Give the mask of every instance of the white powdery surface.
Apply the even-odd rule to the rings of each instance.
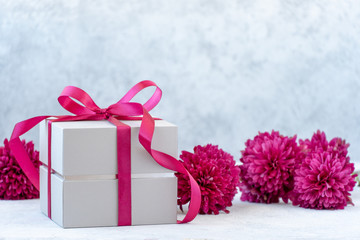
[[[0,201],[0,239],[118,239],[144,239],[148,240],[163,239],[182,239],[186,240],[215,239],[329,239],[360,239],[359,223],[360,219],[360,187],[356,187],[352,193],[352,198],[355,206],[348,206],[343,210],[317,210],[305,209],[282,203],[269,205],[244,202],[239,201],[239,193],[235,198],[229,214],[211,215],[198,215],[193,222],[186,224],[155,225],[120,227],[83,228],[73,229],[62,229],[40,212],[39,205],[39,200],[5,201]],[[179,213],[179,218],[184,216]]]

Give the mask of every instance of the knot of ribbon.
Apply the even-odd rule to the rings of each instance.
[[[108,110],[108,108],[103,108],[105,109],[98,109],[94,111],[96,114],[99,114],[103,116],[105,118],[103,119],[108,119],[111,115],[111,114]]]
[[[201,201],[201,196],[200,189],[197,183],[180,161],[165,153],[152,149],[151,145],[155,126],[154,119],[149,113],[160,101],[162,94],[161,89],[152,81],[146,80],[136,84],[117,102],[106,108],[100,108],[86,92],[79,88],[72,86],[66,86],[58,98],[58,101],[62,107],[75,115],[68,115],[54,116],[50,115],[34,117],[20,122],[15,125],[9,144],[12,151],[20,166],[28,178],[39,191],[39,172],[32,163],[19,137],[30,130],[40,122],[51,117],[55,119],[50,122],[62,121],[107,120],[115,125],[119,128],[123,125],[119,120],[141,120],[141,124],[139,132],[139,141],[144,148],[153,158],[158,164],[168,169],[185,174],[189,177],[191,189],[191,200],[187,214],[182,221],[178,221],[178,223],[185,223],[193,220],[196,216],[199,210]],[[145,104],[130,102],[134,96],[147,87],[156,87],[155,91]]]

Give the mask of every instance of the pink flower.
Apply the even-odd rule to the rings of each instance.
[[[4,146],[0,148],[0,199],[10,200],[21,199],[26,199],[39,198],[39,192],[32,184],[24,174],[11,152],[9,147],[9,143],[6,138],[4,141]],[[25,148],[29,155],[31,160],[38,169],[39,166],[39,152],[34,149],[34,145],[32,141],[26,143],[24,139],[22,142],[24,144]]]
[[[239,160],[243,163],[240,167],[240,182],[239,187],[242,193],[241,198],[242,201],[246,201],[262,203],[274,203],[279,202],[279,198],[282,198],[284,202],[288,202],[288,195],[293,187],[293,174],[296,162],[298,161],[298,154],[300,150],[296,142],[296,136],[290,138],[279,134],[280,133],[272,130],[271,134],[267,132],[258,134],[253,140],[247,140],[245,150],[241,152],[243,157]]]
[[[237,192],[236,188],[239,180],[239,167],[235,165],[235,161],[233,160],[233,156],[214,145],[209,144],[205,146],[198,146],[194,147],[194,154],[183,150],[180,157],[185,167],[191,174],[200,186],[202,198],[199,214],[219,214],[219,211],[230,212],[225,208],[232,206],[232,200]],[[178,204],[182,210],[182,206],[190,201],[190,191],[189,178],[183,174],[177,173],[178,181]]]
[[[354,171],[354,164],[350,163],[350,159],[347,155],[347,149],[350,145],[340,138],[334,138],[328,143],[324,132],[317,131],[313,136],[311,140],[300,140],[301,147],[305,156],[304,160],[301,162],[295,171],[294,178],[294,189],[291,195],[291,199],[294,205],[298,205],[303,208],[324,209],[343,209],[348,203],[352,204],[349,191],[352,191],[356,183],[355,180],[356,175],[351,175]]]
[[[307,139],[303,140],[300,139],[299,142],[302,152],[306,154],[310,152],[318,152],[329,151],[335,154],[338,154],[342,156],[346,156],[348,152],[347,150],[349,146],[349,144],[345,142],[347,141],[340,139],[342,138],[334,138],[329,142],[327,141],[325,133],[320,131],[321,130],[317,130],[317,132],[313,134],[311,140]]]

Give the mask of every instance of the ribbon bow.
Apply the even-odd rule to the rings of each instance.
[[[201,196],[200,189],[197,183],[180,161],[165,153],[152,149],[151,144],[155,126],[154,120],[149,113],[160,101],[162,93],[161,89],[152,81],[147,80],[138,83],[129,90],[117,103],[113,104],[106,108],[99,108],[96,104],[86,92],[79,88],[67,85],[58,98],[58,101],[63,108],[76,115],[67,115],[55,116],[49,115],[43,116],[39,116],[25,120],[16,124],[10,139],[9,145],[20,166],[33,185],[39,190],[39,173],[32,163],[19,137],[30,130],[43,120],[53,116],[57,119],[50,121],[70,121],[93,120],[102,120],[106,119],[117,126],[122,124],[118,119],[127,120],[142,120],[139,132],[139,140],[142,145],[158,164],[168,169],[187,175],[189,178],[191,189],[191,200],[188,212],[183,220],[177,222],[184,223],[192,221],[196,216],[199,210],[201,201]],[[153,86],[157,88],[148,101],[144,104],[133,102],[129,102],[132,98],[144,89]]]

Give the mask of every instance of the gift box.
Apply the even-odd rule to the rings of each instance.
[[[161,90],[153,81],[145,80],[136,84],[118,101],[105,108],[100,108],[84,90],[73,86],[66,86],[58,98],[59,105],[74,115],[43,115],[30,118],[17,123],[14,128],[9,142],[9,146],[20,167],[35,189],[40,190],[41,206],[42,211],[58,224],[63,227],[123,226],[143,224],[186,223],[192,221],[198,213],[201,205],[201,192],[198,184],[182,163],[176,159],[177,155],[177,129],[175,125],[162,120],[154,119],[149,113],[160,101],[162,94]],[[177,204],[177,182],[173,171],[184,174],[189,179],[191,200],[186,215],[182,220],[176,220]],[[43,164],[39,169],[31,160],[19,137],[40,123],[40,160]],[[143,104],[131,101],[137,94],[149,87],[155,87],[155,91],[149,99]]]
[[[48,120],[43,120],[40,125],[40,161],[44,164],[40,168],[40,193],[41,211],[47,215],[51,212],[51,219],[63,228],[76,227],[116,226],[121,218],[118,211],[119,205],[118,196],[122,194],[118,189],[118,179],[121,174],[118,175],[117,156],[117,129],[115,125],[106,120],[94,121],[68,121],[52,122],[50,136],[48,131],[49,127]],[[176,223],[177,209],[177,180],[172,171],[160,166],[144,148],[140,143],[138,137],[141,120],[120,120],[131,128],[130,140],[131,166],[131,225]],[[178,154],[177,145],[177,127],[173,124],[163,120],[155,120],[155,129],[152,144],[153,148],[176,158]],[[52,159],[50,168],[48,160],[49,155]],[[47,172],[51,168],[51,175]],[[49,136],[51,141],[49,146]]]

